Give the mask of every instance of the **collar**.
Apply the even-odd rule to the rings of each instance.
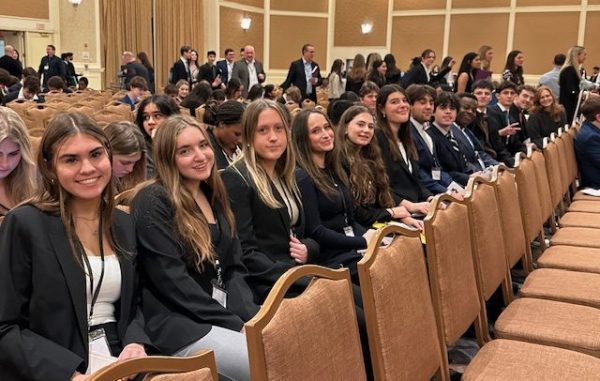
[[[424,131],[425,129],[425,128],[424,124],[417,121],[411,116],[410,119],[411,123],[419,130]]]
[[[439,130],[442,134],[442,135],[447,136],[450,132],[451,134],[451,125],[447,130],[441,127],[435,122],[433,122],[433,126]]]
[[[506,112],[510,110],[508,109],[511,107],[507,108],[502,105],[503,104],[497,103],[497,105],[502,112]]]
[[[307,61],[303,58],[302,57],[302,61],[305,67],[307,63],[312,65],[312,61],[310,62]]]

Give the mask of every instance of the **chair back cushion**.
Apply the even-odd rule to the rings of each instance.
[[[531,159],[526,158],[521,160],[515,170],[516,174],[517,187],[518,191],[521,210],[523,214],[525,233],[527,241],[533,241],[539,234],[541,230],[543,222],[539,199],[537,181],[534,165]]]
[[[527,242],[525,235],[519,199],[514,175],[507,170],[498,172],[497,187],[502,231],[503,229],[504,245],[508,262],[511,268],[522,258],[527,255]]]
[[[562,199],[562,183],[559,165],[558,149],[556,144],[554,142],[550,142],[544,149],[543,155],[545,160],[550,189],[551,198],[553,207],[557,207]]]
[[[551,217],[553,210],[553,206],[549,183],[544,156],[540,151],[534,151],[531,157],[534,165],[535,172],[538,189],[538,197],[540,205],[540,210],[542,214],[542,219],[545,221]]]
[[[219,381],[213,379],[210,368],[204,368],[198,370],[182,373],[173,373],[165,374],[149,375],[144,378],[143,381]]]

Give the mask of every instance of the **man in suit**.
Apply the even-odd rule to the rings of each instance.
[[[469,164],[464,153],[461,149],[452,127],[456,119],[457,113],[460,108],[460,102],[457,96],[450,92],[442,92],[437,97],[434,104],[434,121],[433,126],[426,131],[431,136],[441,166],[444,171],[448,172],[454,181],[462,186],[466,186],[470,176],[477,173],[477,169]]]
[[[517,94],[513,102],[513,107],[511,107],[510,111],[519,123],[519,127],[520,129],[518,134],[520,139],[525,145],[532,144],[526,130],[527,120],[529,111],[533,105],[536,92],[535,87],[528,85],[522,85],[517,88]]]
[[[207,51],[207,62],[199,67],[199,71],[197,80],[201,82],[203,80],[208,82],[214,90],[224,88],[217,66],[215,65],[216,55],[216,51]]]
[[[321,77],[319,65],[313,61],[315,52],[315,47],[310,44],[305,44],[302,48],[302,58],[291,63],[286,80],[280,85],[284,90],[293,85],[300,89],[303,99],[310,99],[316,102],[316,88],[322,84],[323,78]]]
[[[489,155],[483,148],[468,126],[475,122],[477,106],[478,102],[476,97],[469,93],[462,93],[458,95],[460,102],[460,109],[457,114],[456,122],[452,129],[453,133],[459,144],[460,149],[464,154],[468,165],[473,167],[476,171],[480,171],[486,168],[497,165],[499,163]]]
[[[180,49],[180,57],[173,65],[171,69],[170,82],[172,84],[176,84],[180,80],[187,80],[191,85],[192,81],[191,77],[188,64],[191,57],[192,48],[189,46],[182,46]]]
[[[575,138],[574,146],[580,175],[580,185],[583,187],[591,187],[596,189],[600,189],[600,96],[590,96],[580,109],[585,118],[585,121]]]
[[[134,53],[128,51],[124,51],[122,57],[122,64],[121,71],[124,78],[124,88],[128,90],[130,82],[134,77],[139,76],[145,79],[148,84],[150,80],[149,73],[145,66],[138,62]]]
[[[39,103],[44,101],[43,98],[39,97],[38,94],[40,91],[40,85],[39,78],[35,76],[27,76],[23,81],[23,86],[16,90],[12,92],[7,94],[3,99],[3,103],[6,104],[14,100],[19,99],[31,100]]]
[[[412,84],[435,84],[450,71],[455,62],[454,58],[451,60],[447,67],[443,68],[440,72],[434,75],[430,72],[433,64],[436,58],[436,53],[431,49],[425,49],[421,54],[421,56],[414,59],[412,66],[401,79],[401,83],[404,88],[408,88]]]
[[[436,95],[435,89],[427,85],[411,85],[406,91],[407,98],[411,106],[411,115],[410,119],[411,129],[411,135],[417,149],[418,157],[419,173],[422,184],[433,194],[446,193],[448,187],[453,181],[450,175],[441,168],[431,136],[425,131],[430,127],[434,106],[434,99]]]
[[[136,105],[140,98],[144,93],[148,89],[146,80],[140,76],[136,76],[131,80],[129,84],[129,88],[127,93],[119,102],[130,105],[132,111],[134,110]]]
[[[77,74],[74,66],[72,62],[74,57],[73,53],[69,52],[61,53],[61,59],[65,66],[65,77],[66,83],[68,87],[75,87],[77,84]]]
[[[233,67],[231,78],[238,78],[243,86],[242,96],[246,99],[249,89],[254,85],[263,83],[266,79],[266,75],[263,69],[263,64],[255,59],[255,51],[253,46],[247,44],[244,48],[243,58],[236,62]]]
[[[514,157],[517,152],[526,152],[526,147],[519,134],[520,129],[519,114],[517,107],[513,104],[516,94],[516,85],[509,81],[504,81],[498,87],[496,92],[498,103],[487,108],[487,115],[488,127],[490,135],[497,134],[502,138],[498,140],[492,140],[492,142],[499,145],[492,147],[498,152],[505,149],[509,152],[510,156],[505,162],[509,166],[514,166]]]
[[[232,48],[227,48],[224,52],[225,59],[219,61],[218,60],[216,64],[222,83],[226,86],[229,80],[232,76],[233,67],[235,63],[235,52]]]
[[[23,68],[21,64],[18,60],[13,57],[14,51],[14,47],[10,45],[5,45],[5,55],[0,58],[0,67],[8,71],[11,75],[16,77],[21,78]]]
[[[48,45],[46,49],[47,55],[42,57],[38,71],[39,75],[42,80],[43,88],[44,91],[47,91],[47,83],[49,78],[56,76],[58,76],[64,79],[66,76],[66,72],[65,67],[61,59],[55,55],[55,50],[56,50],[54,45]]]

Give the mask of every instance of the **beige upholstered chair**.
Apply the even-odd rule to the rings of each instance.
[[[93,374],[89,381],[117,381],[134,374],[141,373],[149,373],[144,379],[146,381],[217,381],[218,377],[214,355],[212,351],[206,350],[194,356],[182,358],[176,357],[164,357],[154,356],[129,360],[122,362],[113,364],[101,369]]]
[[[353,380],[360,381],[366,379],[355,309],[348,270],[334,270],[312,265],[305,265],[289,270],[277,281],[257,315],[245,325],[249,353],[251,374],[254,381],[277,380],[295,381],[340,380]],[[309,275],[315,277],[302,294],[293,298],[284,298],[285,294],[294,282]]]
[[[535,175],[536,177],[538,194],[537,194],[540,204],[540,210],[542,217],[542,221],[548,222],[553,230],[555,230],[554,206],[550,189],[550,185],[547,172],[545,160],[542,152],[536,150],[531,153],[530,158],[533,162]]]
[[[35,102],[27,100],[22,99],[18,99],[13,101],[5,105],[10,108],[16,112],[22,117],[20,118],[24,118],[24,113],[26,109],[36,104]]]
[[[50,119],[59,111],[50,105],[40,104],[35,104],[25,110],[23,119],[27,126],[29,130],[36,129],[45,129]]]
[[[96,110],[92,107],[91,106],[79,103],[75,103],[66,111],[71,112],[79,112],[89,116],[92,117]]]
[[[436,374],[439,381],[448,374],[446,351],[441,347],[432,304],[422,246],[418,232],[412,231],[393,225],[389,225],[379,231],[376,238],[372,240],[365,255],[358,265],[362,296],[375,379],[392,381],[429,380]],[[386,248],[380,248],[381,239],[390,234],[396,234],[393,240]]]
[[[515,171],[520,207],[523,214],[523,221],[526,240],[530,242],[537,239],[543,252],[546,248],[545,238],[543,228],[543,220],[541,208],[541,204],[539,200],[537,179],[535,171],[535,165],[531,159],[526,158],[524,154],[519,154],[515,163]]]

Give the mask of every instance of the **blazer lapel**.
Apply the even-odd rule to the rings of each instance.
[[[275,209],[280,216],[281,220],[284,227],[288,233],[291,231],[291,218],[289,214],[285,203],[282,196],[277,189],[272,181],[270,183],[272,192],[277,200],[283,207]]]
[[[135,274],[133,263],[129,258],[128,254],[121,251],[118,253],[117,258],[119,261],[121,272],[121,285],[120,308],[119,313],[120,317],[125,317],[130,316],[130,300],[123,296],[128,295],[132,295],[132,289],[134,288]],[[115,217],[112,229],[115,235],[116,242],[117,242],[121,245],[128,242],[127,238],[124,233],[125,230],[121,228]],[[135,248],[127,247],[120,247],[121,250],[130,250]],[[119,319],[120,322],[126,320],[122,319]],[[120,326],[119,328],[125,328]],[[122,335],[125,332],[121,332]]]
[[[73,307],[77,317],[78,325],[83,340],[87,343],[88,324],[87,319],[86,284],[84,271],[75,258],[68,240],[65,228],[60,218],[52,216],[48,218],[48,224],[51,228],[48,234],[52,247],[60,265],[70,294]]]

